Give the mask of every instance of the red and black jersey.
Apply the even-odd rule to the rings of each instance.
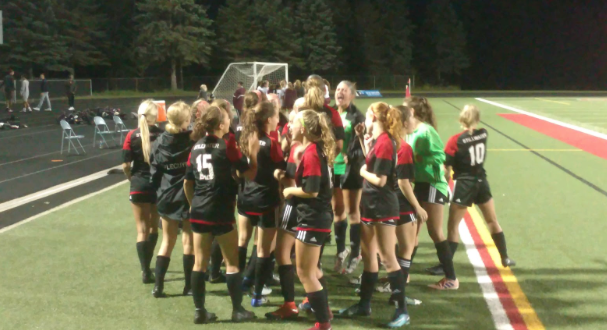
[[[486,150],[488,134],[484,128],[474,130],[472,133],[465,131],[451,137],[448,141],[445,148],[446,160],[444,165],[453,167],[454,174],[453,178],[486,178],[484,163],[486,156]]]
[[[234,222],[234,208],[236,199],[232,174],[232,169],[236,169],[242,173],[249,169],[248,159],[240,152],[233,135],[227,140],[211,135],[207,135],[198,141],[194,146],[188,159],[186,171],[186,179],[194,181],[194,196],[191,206],[191,221],[206,224],[214,224],[220,222],[224,224]]]
[[[150,168],[149,164],[145,162],[143,153],[141,135],[140,129],[138,128],[134,130],[131,130],[127,135],[123,145],[123,163],[129,163],[133,162],[131,173],[132,176],[150,177]],[[154,140],[162,133],[162,130],[156,126],[150,126],[149,130],[150,146]]]
[[[401,140],[401,145],[397,153],[396,176],[396,180],[403,180],[408,179],[411,183],[414,179],[415,171],[413,153],[412,147],[403,140]],[[398,185],[398,181],[395,181],[395,188],[399,202],[400,214],[412,214],[414,210],[412,206],[400,189]]]
[[[361,200],[362,204],[362,219],[366,221],[379,222],[399,219],[399,209],[398,198],[395,189],[397,154],[394,140],[385,132],[378,137],[369,151],[366,158],[367,171],[376,175],[381,176],[385,175],[387,178],[386,184],[382,187],[374,185],[364,179],[362,196]]]
[[[341,117],[338,111],[331,107],[325,104],[323,109],[321,112],[325,113],[331,121],[332,125],[333,132],[335,137],[335,141],[344,140],[345,134],[344,128]]]
[[[286,167],[285,175],[287,178],[294,179],[296,174],[297,167],[298,165],[295,158],[296,149],[298,148],[300,144],[296,143],[291,146],[291,148]]]
[[[297,206],[298,226],[297,230],[303,231],[307,230],[329,232],[332,224],[332,208],[331,204],[332,194],[332,184],[330,171],[327,160],[322,148],[322,143],[310,143],[306,148],[304,152],[300,163],[297,167],[295,175],[295,179],[297,187],[301,187],[304,192],[309,193],[319,193],[315,198],[304,198],[294,197]]]
[[[274,177],[274,171],[277,169],[285,169],[286,166],[280,144],[275,137],[265,134],[259,138],[260,148],[259,152],[257,156],[258,168],[256,176],[254,180],[246,180],[243,189],[240,190],[238,198],[238,207],[240,212],[263,213],[279,205],[280,201],[280,195],[278,182]]]

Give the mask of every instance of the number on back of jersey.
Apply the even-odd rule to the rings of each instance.
[[[210,154],[203,154],[205,155],[200,155],[196,158],[197,168],[197,169],[200,174],[200,180],[204,180],[206,181],[215,179],[214,178],[214,174],[212,162],[211,163],[212,155]],[[206,169],[206,174],[202,171],[205,171]]]
[[[475,145],[470,146],[469,150],[471,162],[471,166],[479,165],[483,163],[485,155],[485,145],[484,143],[480,143]]]

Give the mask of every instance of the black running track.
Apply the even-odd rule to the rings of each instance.
[[[0,130],[0,204],[41,191],[45,189],[121,165],[121,146],[119,142],[119,135],[115,135],[116,143],[106,137],[111,148],[100,149],[98,143],[93,147],[94,126],[82,125],[71,125],[76,133],[85,137],[80,140],[87,153],[78,155],[72,151],[68,156],[66,147],[62,156],[60,152],[62,132],[60,127],[53,119],[59,112],[54,112],[51,120],[40,121],[43,116],[50,117],[49,113],[35,113],[17,114],[23,122],[31,121],[36,122],[42,126],[13,130]],[[79,197],[102,189],[125,179],[119,170],[117,174],[111,174],[90,182],[0,213],[0,229]],[[90,100],[87,107],[120,107],[124,113],[136,112],[141,99],[114,99],[110,100]],[[128,128],[133,129],[137,124],[133,118],[125,122]],[[168,104],[177,100],[177,98],[163,98]],[[113,130],[114,122],[106,119],[109,128]],[[178,98],[191,103],[194,98]]]

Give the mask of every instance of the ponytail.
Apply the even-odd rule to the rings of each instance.
[[[438,131],[437,122],[436,117],[431,106],[425,97],[414,96],[409,98],[405,99],[405,105],[413,109],[414,111],[414,116],[419,120],[432,126],[436,130]]]
[[[304,96],[305,100],[305,105],[310,108],[316,111],[322,111],[324,108],[325,99],[324,98],[325,92],[318,87],[313,86],[308,88],[306,95]]]
[[[265,133],[266,124],[268,119],[274,116],[277,110],[271,102],[267,101],[263,101],[256,106],[255,108],[245,112],[242,118],[242,122],[243,130],[239,141],[241,150],[245,156],[250,157],[250,151],[248,150],[249,140],[256,131],[260,139]]]
[[[328,163],[330,167],[334,163],[335,141],[329,118],[328,118],[326,114],[310,110],[303,110],[301,113],[301,117],[304,123],[304,127],[306,128],[306,136],[310,141],[315,142],[322,141],[322,147]]]
[[[142,149],[145,162],[149,164],[150,162],[151,145],[149,128],[148,119],[149,117],[155,123],[157,118],[158,108],[156,104],[149,98],[141,103],[138,109],[138,125],[140,130],[142,145]]]
[[[165,129],[168,133],[175,134],[179,133],[183,124],[189,120],[191,111],[190,107],[186,103],[179,101],[170,105],[167,111],[167,116],[168,122]]]
[[[382,102],[378,102],[371,104],[369,108],[373,113],[378,121],[382,124],[384,130],[395,140],[397,149],[400,148],[400,144],[402,137],[402,129],[401,112],[396,108],[392,107],[386,103]]]

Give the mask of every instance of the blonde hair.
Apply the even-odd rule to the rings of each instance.
[[[304,110],[300,112],[303,125],[306,130],[306,137],[313,142],[323,141],[323,151],[327,159],[328,166],[332,166],[334,160],[335,140],[330,124],[330,120],[326,114],[314,111],[315,110]]]
[[[468,129],[473,126],[480,122],[480,113],[477,107],[473,105],[465,105],[461,111],[459,117],[459,121],[463,129]]]
[[[215,106],[220,108],[227,112],[225,113],[230,113],[231,109],[231,105],[227,100],[223,99],[215,99],[211,104],[211,106]]]
[[[143,101],[140,105],[138,109],[138,124],[140,131],[142,143],[142,149],[145,162],[149,164],[150,162],[151,145],[148,120],[150,122],[156,122],[158,113],[158,108],[157,104],[153,102],[153,100],[149,99]]]
[[[288,85],[287,84],[285,80],[281,80],[280,83],[280,87],[282,88],[284,88]]]
[[[308,107],[317,111],[320,111],[324,109],[324,105],[325,101],[324,97],[326,92],[317,86],[313,86],[308,88],[306,95],[304,96],[305,100],[305,105]]]
[[[201,90],[206,91],[209,89],[207,87],[206,84],[202,84],[200,87]]]
[[[397,149],[400,148],[400,144],[402,139],[402,125],[401,112],[396,108],[391,106],[386,103],[382,102],[376,102],[371,104],[369,108],[372,111],[376,118],[382,125],[385,131],[395,140]]]
[[[302,84],[300,80],[296,80],[294,84],[294,87],[299,89],[300,88],[302,87]]]
[[[175,134],[179,133],[183,124],[189,120],[191,111],[189,106],[183,101],[179,101],[170,105],[167,111],[167,117],[168,123],[165,129],[168,133]]]

